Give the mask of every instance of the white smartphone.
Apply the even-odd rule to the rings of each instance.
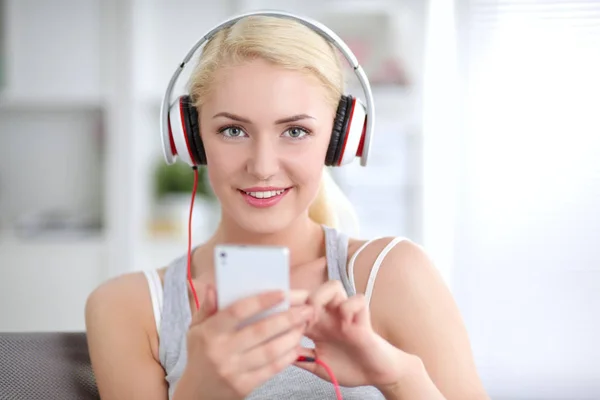
[[[215,246],[215,274],[218,308],[222,310],[238,300],[268,291],[279,290],[289,294],[290,286],[289,259],[289,251],[286,247],[263,246],[226,245]],[[287,310],[291,306],[287,297],[283,302],[242,322],[240,328],[264,318],[275,313]]]

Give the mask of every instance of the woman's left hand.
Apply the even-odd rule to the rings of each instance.
[[[374,331],[371,324],[368,305],[364,296],[360,294],[348,298],[340,282],[332,280],[327,282],[307,298],[307,304],[315,306],[315,317],[305,333],[315,344],[315,349],[303,349],[302,355],[319,359],[329,366],[338,382],[342,386],[353,387],[367,385],[372,385],[381,389],[396,385],[412,366],[414,357],[393,346]],[[309,371],[326,380],[331,380],[326,370],[315,362],[296,362],[296,366]]]

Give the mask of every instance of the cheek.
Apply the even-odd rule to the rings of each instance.
[[[224,146],[211,138],[203,141],[207,158],[207,169],[209,179],[217,195],[223,191],[223,187],[227,186],[231,182],[231,177],[236,175],[243,167],[243,157],[235,155],[235,146]]]
[[[288,175],[290,175],[295,183],[300,186],[302,197],[306,196],[311,197],[316,194],[319,187],[324,165],[325,151],[315,149],[315,151],[306,151],[301,156],[288,158],[285,162],[287,166]]]
[[[288,154],[284,161],[295,177],[297,182],[309,190],[317,190],[320,184],[320,180],[325,163],[326,154],[328,149],[330,134],[322,134],[314,138],[315,141],[295,150],[292,154]]]

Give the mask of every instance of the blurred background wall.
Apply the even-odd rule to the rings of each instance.
[[[465,319],[481,374],[494,399],[600,399],[600,261],[600,160],[600,5],[599,1],[419,0],[372,1],[290,0],[1,0],[0,95],[0,331],[82,330],[84,301],[91,290],[104,280],[123,273],[159,267],[185,252],[184,217],[190,178],[186,169],[162,168],[158,124],[160,101],[168,79],[190,47],[211,27],[234,13],[270,7],[300,13],[323,21],[347,41],[367,70],[373,86],[378,118],[370,168],[354,165],[331,172],[357,208],[361,224],[360,236],[403,235],[425,246],[455,295]],[[202,242],[218,220],[218,208],[207,186],[196,207],[194,242]],[[361,95],[351,74],[348,91]]]

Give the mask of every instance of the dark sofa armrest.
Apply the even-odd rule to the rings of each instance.
[[[0,400],[30,400],[41,399],[80,400],[93,400],[100,399],[91,367],[87,344],[86,334],[82,332],[68,332],[12,333],[0,332]]]

